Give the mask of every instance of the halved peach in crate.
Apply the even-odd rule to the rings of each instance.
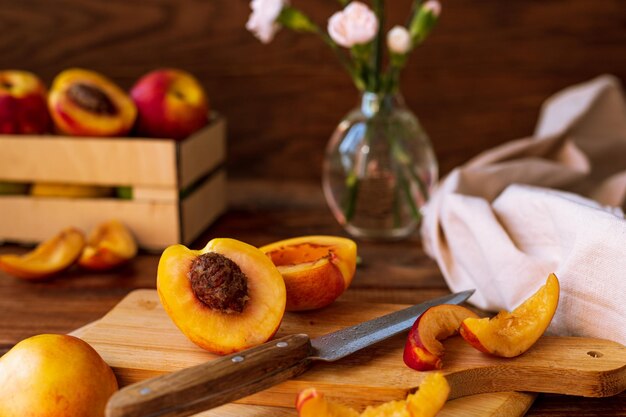
[[[440,373],[434,373],[426,376],[420,385],[417,393],[408,395],[406,400],[392,401],[376,406],[369,406],[360,414],[354,409],[326,399],[324,395],[313,388],[303,390],[298,396],[296,402],[296,407],[299,417],[425,417],[434,417],[444,405],[448,397],[450,389],[445,377]]]
[[[502,357],[515,357],[525,352],[541,337],[549,325],[558,306],[560,288],[558,280],[554,274],[550,274],[545,285],[512,312],[501,311],[495,317],[479,319],[475,318],[468,318],[463,321],[460,331],[463,338],[474,347],[482,352]]]
[[[0,268],[9,274],[17,277],[29,280],[34,280],[45,279],[70,267],[80,256],[85,245],[85,239],[82,232],[73,228],[68,228],[51,239],[40,244],[32,251],[23,255],[4,255],[0,256]]]
[[[111,220],[97,226],[91,233],[88,239],[87,245],[84,249],[79,261],[79,266],[92,270],[106,270],[114,268],[123,264],[136,256],[137,252],[137,246],[134,238],[129,230],[120,222],[116,220]]]
[[[439,305],[430,308],[417,318],[410,331],[406,342],[403,357],[405,364],[411,368],[421,371],[433,370],[442,368],[442,359],[444,355],[444,347],[440,341],[457,334],[463,320],[469,317],[478,318],[476,314],[470,310],[464,307],[456,305]]]
[[[128,133],[133,126],[137,113],[136,106],[126,92],[105,76],[93,71],[76,68],[71,68],[63,71],[55,77],[48,98],[48,107],[57,130],[63,134],[78,136],[92,136],[99,137],[122,136]]]
[[[157,271],[157,289],[162,305],[172,320],[188,338],[202,348],[217,354],[227,354],[243,350],[264,343],[278,331],[285,310],[286,296],[284,282],[276,267],[258,248],[233,239],[213,239],[200,251],[191,250],[181,245],[170,246],[162,254]]]
[[[331,236],[304,236],[280,241],[261,247],[260,250],[266,254],[277,267],[284,279],[287,292],[287,311],[298,311],[318,309],[329,305],[349,287],[355,272],[357,247],[355,242],[346,238]]]

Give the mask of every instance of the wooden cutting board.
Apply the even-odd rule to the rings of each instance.
[[[613,342],[594,339],[543,337],[530,351],[513,360],[494,358],[479,352],[457,337],[445,341],[444,372],[451,386],[451,399],[477,393],[513,390],[515,381],[533,381],[541,392],[560,392],[565,388],[579,395],[606,396],[621,392],[626,386],[626,347]],[[98,322],[81,332],[81,337],[92,345],[111,366],[123,385],[209,361],[216,357],[192,344],[173,324],[162,308],[155,290],[139,290],[130,294]],[[334,363],[317,363],[303,375],[264,391],[242,399],[240,403],[258,406],[293,407],[297,392],[308,387],[316,387],[330,397],[352,406],[359,407],[402,398],[417,388],[425,374],[406,368],[401,359],[405,335],[399,335]],[[327,308],[313,313],[286,313],[277,337],[297,333],[306,333],[314,337],[407,307],[400,305],[337,302]],[[443,415],[476,416],[522,416],[533,401],[533,395],[509,393],[474,395],[449,402]],[[264,415],[295,415],[291,409],[267,409],[234,404],[204,413],[203,416],[229,416],[250,417]]]

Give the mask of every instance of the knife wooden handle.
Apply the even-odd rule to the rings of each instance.
[[[312,349],[309,337],[303,334],[296,334],[273,340],[243,353],[234,354],[203,364],[180,371],[133,384],[122,389],[112,396],[106,407],[106,417],[185,417],[218,406],[257,392],[300,374],[309,367]]]

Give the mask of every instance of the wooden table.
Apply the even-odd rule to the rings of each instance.
[[[159,254],[141,254],[131,264],[116,272],[95,274],[74,269],[53,280],[40,283],[31,283],[18,280],[0,273],[0,355],[22,339],[39,333],[67,333],[99,318],[134,288],[154,288]],[[254,245],[261,245],[283,238],[309,234],[327,234],[344,235],[343,231],[335,222],[325,204],[318,184],[284,183],[280,184],[257,181],[233,181],[229,186],[230,211],[219,219],[193,246],[200,247],[212,237],[230,237],[242,240]],[[351,287],[342,297],[346,299],[391,303],[417,303],[449,292],[436,263],[426,256],[420,246],[419,240],[417,236],[409,240],[391,243],[358,242],[362,262]],[[626,416],[626,392],[616,397],[601,399],[593,399],[552,395],[540,395],[527,416]],[[0,253],[18,253],[27,249],[6,245],[0,247]]]

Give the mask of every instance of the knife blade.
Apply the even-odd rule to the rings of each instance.
[[[431,307],[442,304],[459,304],[465,301],[474,293],[473,289],[427,301],[387,315],[310,340],[306,334],[292,335],[270,341],[257,347],[226,356],[203,364],[127,386],[116,393],[110,399],[106,408],[106,417],[185,417],[232,401],[257,392],[303,373],[315,361],[334,361],[409,329],[418,316]]]

